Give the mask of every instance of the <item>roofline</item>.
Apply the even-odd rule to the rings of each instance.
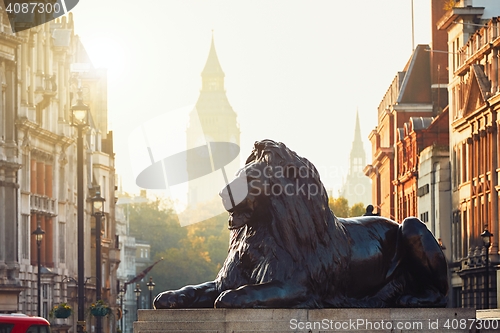
[[[483,16],[485,7],[455,7],[450,10],[444,14],[442,18],[436,23],[438,30],[448,29],[457,18],[461,16]]]

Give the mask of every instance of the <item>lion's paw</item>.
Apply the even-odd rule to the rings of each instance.
[[[226,290],[221,293],[217,298],[214,303],[214,308],[244,308],[251,307],[247,295],[234,290]]]
[[[185,307],[189,304],[186,304],[188,298],[185,293],[180,290],[174,291],[166,291],[161,293],[156,297],[154,301],[154,305],[155,309],[162,309],[181,308]]]

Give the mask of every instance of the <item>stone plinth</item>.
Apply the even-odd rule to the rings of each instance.
[[[485,322],[475,322],[476,318],[489,319],[490,330],[481,329],[480,332],[500,332],[500,326],[495,328],[491,325],[500,325],[500,319],[492,312],[477,315],[475,309],[454,309],[442,308],[432,309],[416,308],[414,309],[316,309],[312,310],[302,309],[187,309],[165,310],[139,310],[138,321],[134,323],[134,333],[141,333],[196,333],[249,333],[266,332],[279,333],[302,332],[306,333],[341,332],[479,332],[476,326]]]

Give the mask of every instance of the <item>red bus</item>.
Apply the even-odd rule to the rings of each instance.
[[[45,319],[41,317],[36,317],[30,316],[23,314],[0,314],[0,333],[51,333],[50,326],[49,322]]]

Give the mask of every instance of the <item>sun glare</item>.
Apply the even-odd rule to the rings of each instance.
[[[94,39],[85,42],[85,48],[95,68],[105,68],[112,72],[120,72],[124,65],[124,55],[126,54],[122,49],[121,45],[116,42],[113,38],[103,37],[102,38]]]

